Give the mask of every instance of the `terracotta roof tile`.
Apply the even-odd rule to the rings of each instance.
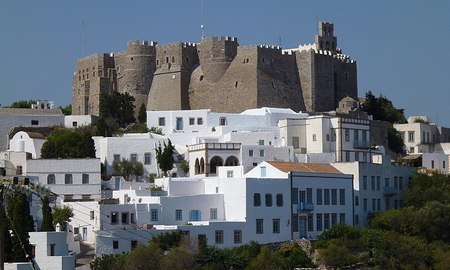
[[[63,115],[61,109],[41,109],[21,108],[0,108],[0,114],[9,115]]]
[[[269,161],[268,163],[280,170],[284,172],[300,172],[319,173],[342,174],[344,174],[331,165],[327,163],[307,163],[285,162],[277,162]]]

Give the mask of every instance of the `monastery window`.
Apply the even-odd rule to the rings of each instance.
[[[55,175],[53,174],[49,174],[47,177],[47,184],[55,184]]]
[[[264,63],[265,62],[265,58],[262,58],[262,62]]]
[[[93,71],[92,74],[93,77],[95,77],[95,71]]]
[[[312,213],[308,213],[307,218],[307,227],[308,231],[312,231],[314,230],[313,227],[314,229],[313,220],[313,215]]]
[[[189,117],[189,125],[195,125],[195,118],[191,117],[190,119]]]
[[[31,120],[31,125],[39,125],[39,121],[37,120]]]
[[[130,60],[133,61],[133,57],[131,57]]]
[[[359,196],[355,196],[355,203],[354,201],[355,206],[359,206]]]
[[[210,208],[210,220],[217,220],[217,208]]]
[[[72,174],[65,174],[65,184],[72,184],[73,182],[73,178]]]
[[[259,153],[260,157],[264,157],[265,155],[265,150],[264,149],[260,149],[260,155]],[[264,168],[265,168],[265,167],[264,166]]]
[[[117,241],[113,241],[113,249],[118,249],[119,247],[119,242]]]
[[[280,219],[273,219],[273,234],[279,234],[280,232]]]
[[[375,191],[375,176],[371,176],[371,190]]]
[[[169,58],[170,57],[166,56],[166,63],[169,63]]]
[[[264,146],[264,140],[259,140],[258,143],[258,145],[262,146],[263,144]]]
[[[256,219],[256,234],[263,234],[263,219]]]
[[[201,214],[200,210],[191,210],[189,213],[189,221],[200,221],[201,219]]]
[[[161,126],[165,126],[165,117],[159,117],[158,121],[158,125]]]
[[[89,73],[87,73],[86,76],[87,79],[89,79]]]
[[[186,57],[186,63],[189,63],[190,60],[189,57]]]
[[[103,76],[103,70],[99,69],[98,72],[98,76],[101,77]]]
[[[363,201],[363,210],[366,211],[367,211],[367,198],[364,198]]]
[[[242,242],[242,230],[234,230],[234,234],[233,232],[234,238],[234,244],[241,244]]]
[[[331,204],[333,205],[337,205],[337,189],[331,189]]]
[[[253,203],[255,207],[257,207],[261,206],[261,194],[259,193],[254,193],[253,200],[254,198],[254,203]]]
[[[94,211],[90,211],[90,220],[94,220]]]
[[[175,57],[173,55],[171,60],[173,60],[170,62],[175,63]]]
[[[295,136],[293,136],[292,139],[292,144],[294,149],[299,149],[299,137]]]
[[[312,134],[312,141],[317,141],[317,135],[316,134]]]
[[[348,142],[350,141],[350,133],[349,129],[345,129],[344,133],[345,131],[345,141]]]
[[[50,256],[55,256],[55,250],[56,244],[49,244],[50,246]]]
[[[324,228],[325,230],[330,228],[330,215],[329,213],[325,213],[324,216]]]
[[[158,221],[158,209],[151,209],[151,221]]]
[[[82,184],[89,184],[89,174],[82,174]]]
[[[79,81],[81,81],[81,75],[79,75]]]
[[[183,130],[183,118],[181,117],[176,117],[176,130]]]
[[[408,142],[414,142],[414,131],[409,131],[408,134]]]
[[[113,224],[117,224],[118,222],[118,214],[120,213],[116,212],[111,212],[111,222],[109,223]]]
[[[85,79],[85,75],[83,73],[82,77],[83,81]]]
[[[113,161],[118,162],[120,162],[121,158],[120,159],[120,154],[114,154],[113,159]]]
[[[254,151],[250,149],[249,152],[249,157],[253,157],[254,155]]]
[[[283,201],[283,195],[282,193],[278,193],[276,196],[276,203],[277,207],[282,207],[284,202]]]
[[[318,205],[322,205],[322,189],[317,189],[316,192],[316,204]]]
[[[340,205],[345,205],[345,189],[340,189],[339,192]]]
[[[330,141],[330,135],[328,134],[326,134],[326,141]]]
[[[160,60],[158,59],[156,59],[156,65],[159,65],[160,64]]]
[[[235,88],[239,87],[238,86],[238,81],[236,81],[235,84]]]
[[[199,81],[202,81],[204,77],[202,74],[199,79]]]
[[[138,241],[136,240],[131,240],[131,250],[133,250],[137,247],[138,243]]]
[[[146,165],[150,165],[151,163],[151,153],[145,153],[144,156],[144,164]]]
[[[203,118],[202,117],[198,117],[197,120],[197,125],[203,125]]]
[[[122,224],[129,224],[129,213],[127,212],[122,212],[121,215],[121,220]]]
[[[216,230],[215,233],[215,244],[223,244],[224,240],[224,231],[222,230]]]
[[[337,213],[332,213],[331,216],[331,225],[333,226],[337,224]]]
[[[176,209],[175,212],[175,220],[179,221],[182,220],[182,210],[180,209]]]
[[[367,190],[367,176],[363,176],[363,190]]]
[[[233,178],[234,176],[234,171],[230,170],[228,170],[227,173],[227,178]]]
[[[78,123],[77,125],[77,121],[73,121],[72,124],[73,127],[77,127]]]
[[[220,126],[224,126],[227,125],[227,121],[226,117],[220,117],[219,120],[219,124]]]
[[[268,193],[266,193],[265,196],[265,203],[266,207],[272,207],[272,194]]]
[[[317,214],[316,215],[316,230],[318,231],[322,231],[322,215],[323,214],[319,213]]]
[[[345,151],[345,161],[349,162],[350,160],[350,152],[349,151]]]
[[[135,162],[137,161],[138,157],[139,156],[135,153],[132,153],[130,156],[130,161]]]
[[[324,205],[330,205],[330,189],[324,189]]]

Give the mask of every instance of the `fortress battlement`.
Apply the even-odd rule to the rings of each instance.
[[[160,45],[158,45],[159,48],[163,48],[167,49],[183,47],[181,48],[195,48],[197,47],[197,43],[191,42],[183,42],[179,41],[181,42],[174,42],[166,44]]]
[[[238,41],[237,37],[223,36],[213,36],[211,37],[204,37],[201,42],[206,41],[227,41],[236,42]]]
[[[156,46],[157,42],[153,41],[150,41],[150,45],[149,42],[146,40],[130,40],[132,41],[128,41],[127,45],[128,47],[133,46],[148,46],[152,47]]]

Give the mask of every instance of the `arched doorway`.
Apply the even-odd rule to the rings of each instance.
[[[195,163],[195,173],[196,175],[200,173],[200,167],[199,160],[200,159],[196,158]]]
[[[227,158],[225,164],[225,166],[237,166],[239,165],[239,161],[235,156],[231,156]]]
[[[204,174],[205,172],[205,164],[203,156],[200,161],[200,174]]]
[[[210,174],[217,174],[217,167],[219,166],[223,166],[223,162],[222,158],[218,156],[214,156],[210,161]]]

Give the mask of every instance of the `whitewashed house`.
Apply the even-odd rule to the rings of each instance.
[[[395,165],[391,164],[390,157],[385,155],[379,163],[357,162],[342,162],[332,163],[333,166],[344,173],[353,175],[354,203],[354,218],[355,226],[364,226],[368,225],[368,218],[373,214],[377,212],[383,212],[390,209],[402,207],[403,204],[402,193],[409,185],[412,175],[416,168]]]
[[[9,142],[9,151],[20,152],[24,152],[31,153],[33,159],[37,159],[41,157],[41,149],[43,145],[46,141],[46,138],[42,134],[35,132],[30,132],[18,131]]]

